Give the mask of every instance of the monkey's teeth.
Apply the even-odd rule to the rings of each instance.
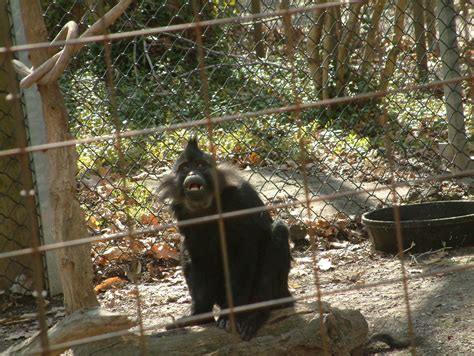
[[[200,190],[202,189],[202,185],[194,184],[193,184],[189,186],[188,189],[190,191]]]

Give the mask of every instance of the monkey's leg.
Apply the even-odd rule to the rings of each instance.
[[[291,297],[291,294],[288,289],[288,278],[291,262],[291,258],[289,244],[289,231],[287,225],[281,221],[275,221],[272,226],[272,238],[264,252],[263,262],[256,290],[256,301],[263,301]],[[291,307],[293,302],[288,302],[274,307],[273,308]]]
[[[244,239],[239,241],[239,246],[233,248],[229,245],[229,251],[232,251],[229,262],[232,297],[234,306],[239,306],[246,305],[252,302],[252,294],[254,291],[256,281],[258,260],[258,254],[255,242],[250,239]],[[235,315],[236,330],[240,335],[243,340],[249,340],[255,333],[258,327],[252,320],[248,318],[249,312],[242,312]],[[218,317],[217,326],[228,331],[231,331],[231,318],[227,315]],[[218,304],[223,309],[228,308],[227,297]]]
[[[183,264],[183,271],[188,288],[192,299],[191,310],[190,316],[196,316],[200,314],[212,312],[216,299],[216,282],[209,278],[207,271],[198,265],[192,265],[187,259]],[[212,316],[196,320],[188,320],[187,317],[180,318],[165,327],[168,329],[172,329],[195,325],[199,325],[212,323],[215,321]]]

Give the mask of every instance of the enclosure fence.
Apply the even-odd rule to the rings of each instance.
[[[170,256],[178,249],[174,234],[182,227],[226,219],[266,211],[289,223],[294,244],[307,244],[311,253],[315,293],[235,307],[229,294],[229,307],[217,313],[234,318],[235,313],[300,301],[318,301],[324,353],[330,353],[329,339],[325,331],[322,297],[402,282],[411,352],[416,354],[408,281],[414,279],[473,270],[474,262],[409,276],[404,265],[412,247],[404,245],[399,206],[435,200],[473,200],[474,162],[473,10],[468,1],[417,1],[396,0],[315,2],[291,1],[173,1],[121,0],[116,3],[55,0],[39,2],[0,1],[0,26],[5,35],[1,44],[0,91],[0,288],[12,294],[30,291],[36,299],[40,336],[37,352],[46,353],[128,334],[129,328],[54,344],[49,341],[45,303],[51,286],[50,251],[59,259],[80,263],[59,272],[68,314],[98,304],[93,287],[116,275],[115,265],[145,265],[164,249],[171,252],[159,255],[165,265],[176,263]],[[157,201],[155,191],[189,137],[196,135],[216,160],[231,161],[256,188],[267,206],[217,214],[176,223],[170,214],[168,205]],[[366,234],[355,238],[347,229],[362,230],[360,217],[363,212],[392,205],[401,277],[326,291],[320,289],[319,250],[327,248],[329,238],[366,240]],[[141,353],[149,353],[145,333],[167,326],[161,322],[149,327],[143,322],[138,272],[126,275],[135,286],[136,314]],[[187,317],[188,321],[206,320],[216,312]],[[43,108],[40,119],[30,109],[36,104]],[[41,135],[30,127],[44,121]],[[39,91],[41,99],[31,99],[31,90]],[[224,252],[223,265],[228,277],[228,262]],[[47,166],[41,165],[39,156],[47,157]],[[225,237],[221,230],[221,244],[225,246]],[[294,237],[300,229],[304,238]],[[25,63],[29,52],[32,64]]]

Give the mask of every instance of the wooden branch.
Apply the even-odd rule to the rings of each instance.
[[[242,342],[238,336],[226,333],[213,325],[202,327],[194,327],[163,332],[145,337],[144,342],[140,342],[139,335],[104,340],[74,348],[74,355],[108,354],[112,355],[135,355],[144,350],[150,354],[174,355],[178,354],[195,355],[212,353],[212,355],[245,354],[272,355],[276,354],[293,355],[309,354],[314,355],[322,354],[323,350],[320,332],[320,319],[317,303],[299,304],[295,309],[291,308],[274,311],[271,318],[259,331],[256,337],[248,342]],[[324,324],[327,329],[329,354],[340,355],[361,354],[362,347],[367,340],[368,330],[367,322],[359,311],[351,310],[340,310],[323,303],[324,315]]]
[[[63,343],[82,339],[87,337],[128,329],[135,324],[128,316],[107,311],[101,308],[90,308],[78,311],[68,316],[59,322],[50,329],[47,334],[50,345],[57,345]],[[30,338],[18,344],[12,346],[7,350],[5,354],[26,354],[39,353],[41,345],[39,332]],[[48,355],[58,355],[65,350],[64,348],[48,352]]]
[[[22,88],[29,88],[35,83],[41,84],[45,85],[58,80],[60,76],[73,56],[86,44],[84,43],[72,45],[67,45],[60,51],[39,65],[34,64],[33,69],[27,68],[25,71],[25,67],[20,61],[15,61],[14,64],[19,74],[27,76],[19,82]],[[133,0],[121,0],[121,1],[83,33],[80,38],[90,37],[101,33],[117,20],[131,3]],[[51,43],[54,43],[64,39],[68,40],[77,38],[77,24],[73,21],[69,21]]]

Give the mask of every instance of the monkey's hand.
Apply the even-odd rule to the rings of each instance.
[[[254,337],[256,333],[262,322],[261,317],[257,314],[250,314],[252,315],[238,316],[235,317],[235,330],[240,336],[242,340],[247,341]],[[232,330],[230,317],[226,316],[219,316],[218,320],[216,321],[216,325],[220,328],[229,332]]]

